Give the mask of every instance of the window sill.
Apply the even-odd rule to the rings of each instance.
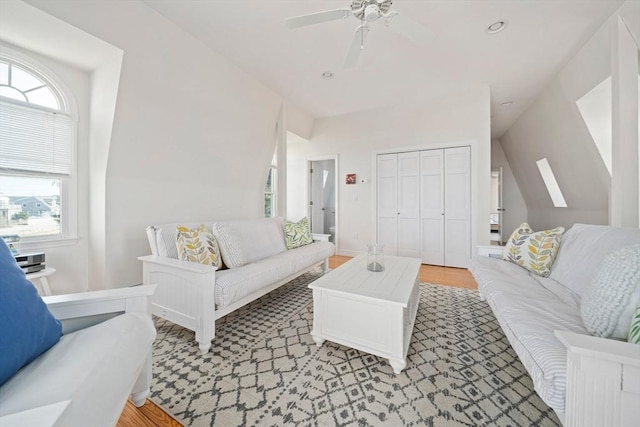
[[[29,252],[48,248],[59,247],[72,246],[76,245],[80,238],[78,237],[65,237],[61,238],[54,239],[46,240],[48,239],[21,241],[13,244],[19,252]]]

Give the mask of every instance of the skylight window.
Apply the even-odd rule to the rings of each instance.
[[[576,102],[578,108],[589,131],[601,157],[610,175],[612,174],[612,108],[611,75],[592,89]]]
[[[542,158],[536,162],[549,194],[555,207],[567,207],[567,205],[547,158]]]

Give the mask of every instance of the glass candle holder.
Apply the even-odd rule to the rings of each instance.
[[[367,255],[367,270],[375,272],[380,272],[384,271],[384,266],[383,245],[377,243],[367,245],[368,250]]]

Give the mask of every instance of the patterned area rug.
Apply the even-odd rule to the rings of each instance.
[[[476,291],[423,283],[417,317],[409,352],[407,369],[395,376],[387,360],[329,342],[318,348],[310,336],[312,325],[312,293],[306,285],[319,277],[320,273],[307,273],[245,307],[216,322],[216,335],[211,352],[203,356],[199,351],[192,332],[160,319],[155,319],[158,333],[153,352],[154,357],[152,399],[186,425],[199,426],[280,426],[285,425],[318,426],[560,426],[559,422],[552,410],[535,394],[531,380],[504,336],[488,305],[480,300]]]

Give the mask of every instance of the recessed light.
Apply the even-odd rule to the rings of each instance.
[[[509,106],[513,105],[513,101],[505,101],[500,104],[500,106],[505,107],[509,107]]]
[[[334,77],[334,73],[329,71],[326,71],[322,73],[322,78],[325,79],[332,79]]]
[[[505,29],[507,25],[508,24],[506,20],[502,20],[495,22],[487,27],[486,32],[489,34],[495,34]]]

